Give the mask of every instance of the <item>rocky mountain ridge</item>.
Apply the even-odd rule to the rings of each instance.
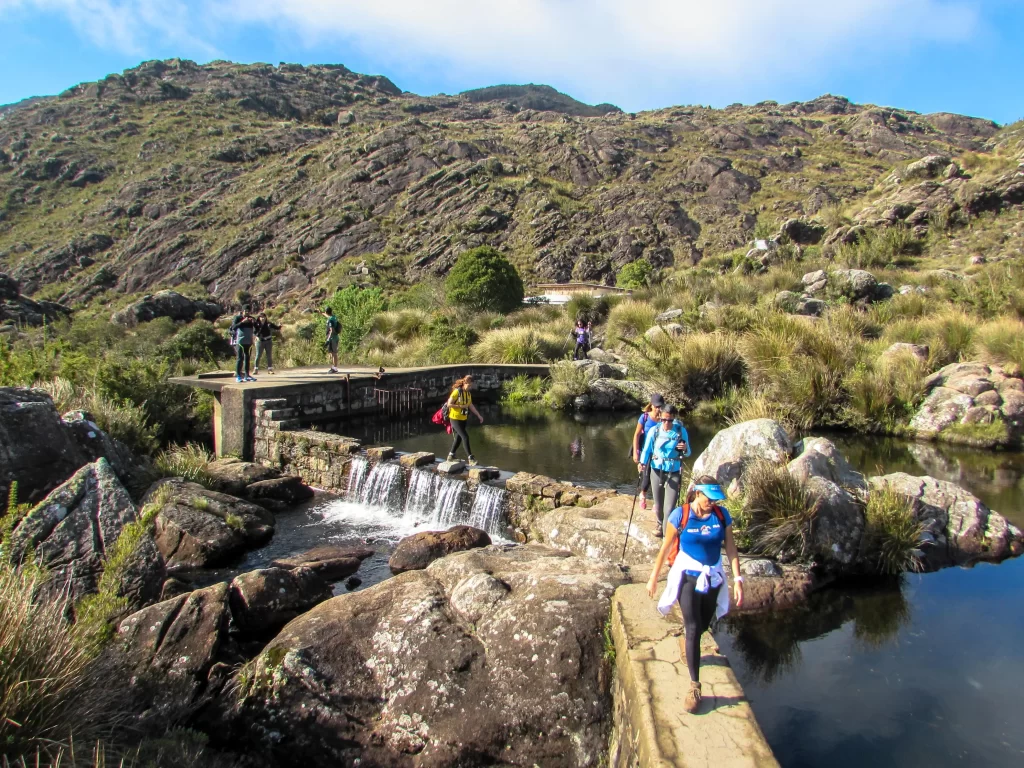
[[[373,281],[403,286],[446,272],[463,249],[489,243],[512,255],[527,279],[613,281],[616,270],[642,256],[658,268],[682,267],[746,245],[760,223],[769,227],[793,217],[818,217],[831,206],[869,207],[885,194],[875,186],[920,157],[986,153],[1011,140],[1024,152],[1019,129],[1002,129],[990,121],[942,113],[928,115],[852,103],[835,95],[783,106],[771,101],[719,110],[683,106],[631,115],[613,111],[592,118],[573,115],[587,105],[541,86],[493,87],[455,96],[422,97],[402,91],[386,77],[359,75],[340,65],[245,65],[157,60],[13,110],[0,123],[0,262],[27,295],[74,304],[187,283],[225,302],[242,290],[277,301],[333,290],[338,278],[365,264]],[[938,215],[970,207],[952,195]],[[867,224],[884,223],[885,215],[871,215]],[[1006,165],[1005,188],[1017,168]]]

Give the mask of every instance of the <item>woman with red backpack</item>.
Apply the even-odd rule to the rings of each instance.
[[[658,604],[659,611],[666,616],[678,599],[684,621],[685,635],[680,641],[680,650],[686,661],[692,683],[683,704],[687,712],[696,713],[701,703],[701,685],[699,681],[700,639],[714,618],[723,616],[729,611],[729,596],[722,560],[723,543],[733,576],[735,606],[741,607],[743,603],[743,580],[739,570],[738,553],[732,531],[732,519],[725,507],[717,503],[726,497],[715,477],[701,476],[695,480],[687,494],[685,504],[673,510],[667,519],[666,534],[647,585],[649,596],[654,597],[661,568],[667,558],[671,566],[665,590]]]

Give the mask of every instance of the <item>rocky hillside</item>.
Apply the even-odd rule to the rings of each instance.
[[[244,65],[173,60],[149,62],[98,82],[81,84],[56,97],[24,103],[0,117],[0,262],[26,295],[75,304],[184,283],[230,301],[241,289],[276,300],[310,295],[358,266],[366,266],[373,280],[408,286],[430,273],[444,274],[461,250],[487,242],[511,254],[529,280],[612,280],[620,267],[643,256],[657,268],[677,267],[735,249],[792,217],[820,218],[821,228],[810,227],[809,242],[828,237],[846,215],[869,225],[906,220],[938,189],[946,190],[910,223],[922,229],[1013,204],[1012,184],[1023,147],[1020,129],[951,114],[922,115],[825,96],[807,103],[733,106],[723,110],[681,107],[630,115],[606,104],[592,108],[544,86],[495,86],[456,96],[421,97],[401,90],[386,78],[356,74],[342,66]],[[947,159],[907,174],[907,165],[928,155]],[[948,159],[974,158],[976,172],[961,163],[951,170]],[[978,171],[992,184],[969,180]]]

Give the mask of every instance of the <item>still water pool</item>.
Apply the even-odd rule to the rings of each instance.
[[[729,621],[717,635],[735,667],[768,740],[784,768],[866,766],[1024,766],[1024,558],[1001,564],[907,576],[898,582],[824,590],[803,607],[788,613]],[[627,457],[636,417],[604,414],[571,417],[543,410],[483,408],[484,426],[471,425],[471,438],[478,461],[512,471],[530,471],[594,487],[613,487],[628,493],[635,487],[636,470]],[[1019,454],[998,454],[845,435],[829,435],[856,468],[870,475],[898,471],[956,481],[1018,525],[1024,525],[1024,458]],[[342,433],[407,451],[427,450],[444,457],[451,439],[423,417],[380,425],[338,427]],[[690,429],[694,457],[705,447],[715,431],[696,427]]]

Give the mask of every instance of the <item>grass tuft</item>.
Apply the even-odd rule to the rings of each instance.
[[[908,571],[917,571],[921,569],[920,549],[924,528],[914,515],[911,500],[886,486],[871,491],[865,510],[865,531],[862,543],[861,559],[875,572],[882,575],[895,575]]]

